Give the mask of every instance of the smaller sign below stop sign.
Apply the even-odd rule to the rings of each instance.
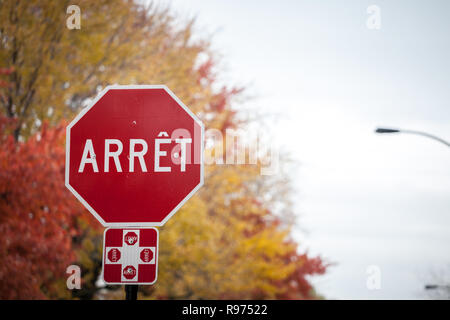
[[[103,280],[108,284],[138,284],[149,285],[155,283],[157,278],[158,260],[158,230],[155,228],[109,228],[104,231],[103,252]]]

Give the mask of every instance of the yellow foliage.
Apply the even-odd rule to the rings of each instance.
[[[70,118],[81,109],[86,99],[91,98],[103,87],[109,84],[167,84],[195,112],[199,112],[212,95],[209,88],[200,84],[194,66],[200,53],[207,54],[206,42],[193,41],[191,35],[191,21],[177,28],[173,23],[173,18],[166,9],[159,9],[151,4],[145,8],[136,4],[130,0],[80,0],[76,3],[81,9],[81,29],[69,30],[66,26],[68,1],[40,0],[29,0],[25,1],[0,1],[0,33],[3,43],[0,49],[0,67],[14,68],[8,80],[11,87],[4,91],[0,104],[3,114],[19,119],[16,132],[25,138],[37,129],[43,120],[49,120],[53,123],[57,123],[63,118]]]
[[[289,231],[275,226],[265,226],[259,231],[255,231],[256,228],[250,217],[256,215],[263,217],[270,214],[263,209],[257,209],[252,202],[254,198],[249,196],[248,191],[244,191],[246,183],[251,183],[253,179],[259,179],[252,166],[209,166],[207,170],[206,184],[200,194],[192,199],[160,230],[160,266],[158,280],[152,295],[169,298],[216,299],[227,297],[251,298],[254,290],[261,289],[268,297],[272,297],[281,290],[273,282],[284,278],[294,271],[295,265],[285,263],[282,257],[296,248],[286,242]]]

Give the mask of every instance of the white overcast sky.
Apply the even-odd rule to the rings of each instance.
[[[257,97],[246,106],[276,115],[273,125],[268,129],[279,144],[289,151],[300,164],[300,169],[293,178],[298,192],[295,197],[299,225],[308,232],[300,231],[296,233],[303,249],[336,263],[325,276],[313,279],[318,291],[328,298],[345,299],[412,299],[424,297],[423,286],[432,270],[450,266],[450,148],[428,139],[411,135],[380,136],[373,133],[375,126],[380,125],[427,131],[450,140],[450,18],[450,1],[376,1],[354,0],[338,1],[188,0],[160,0],[171,5],[181,18],[197,16],[197,31],[203,34],[213,34],[213,48],[222,55],[227,82],[249,85],[249,93]],[[366,27],[368,5],[377,5],[381,10],[381,30],[371,30]],[[377,265],[381,271],[381,290],[369,290],[366,285],[367,267]]]

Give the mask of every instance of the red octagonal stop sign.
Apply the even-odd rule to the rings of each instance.
[[[114,86],[106,87],[94,101],[79,114],[67,127],[66,138],[66,186],[104,226],[161,226],[203,185],[203,123],[165,86]]]

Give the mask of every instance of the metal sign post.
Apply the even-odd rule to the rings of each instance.
[[[125,285],[125,300],[137,300],[138,285]]]

